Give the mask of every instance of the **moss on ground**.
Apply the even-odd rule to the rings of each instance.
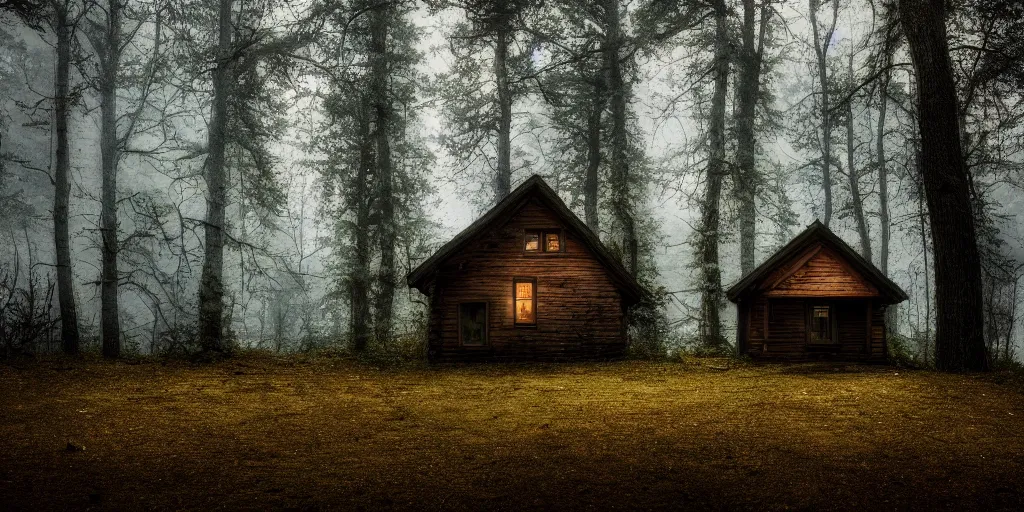
[[[55,360],[0,368],[0,509],[268,509],[630,509],[634,508],[767,509],[1021,509],[1024,505],[1024,398],[1019,387],[993,379],[871,366],[821,365],[747,365],[699,359],[683,363],[622,362],[554,365],[501,365],[381,369],[343,359],[276,359],[252,357],[203,366],[143,361],[137,364]]]

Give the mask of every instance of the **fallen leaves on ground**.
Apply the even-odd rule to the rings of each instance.
[[[780,510],[787,509],[1022,509],[1024,503],[1024,397],[1018,388],[986,378],[871,366],[828,365],[740,365],[727,361],[445,366],[382,369],[348,360],[252,357],[199,366],[176,362],[47,361],[0,368],[0,509],[423,509],[606,509],[668,508]]]

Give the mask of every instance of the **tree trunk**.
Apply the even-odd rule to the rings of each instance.
[[[725,153],[726,139],[726,105],[730,60],[727,11],[723,0],[715,4],[716,37],[715,58],[713,65],[714,85],[709,124],[709,157],[707,171],[707,179],[697,246],[701,277],[701,304],[699,326],[700,343],[708,347],[721,347],[724,341],[721,331],[720,311],[722,303],[722,288],[719,256],[720,202],[723,177],[726,173]]]
[[[852,96],[846,102],[845,108],[846,112],[847,160],[848,176],[852,207],[859,235],[861,247],[861,254],[868,262],[872,262],[872,251],[869,228],[865,215],[859,183],[859,174],[855,166],[854,150],[855,146]],[[851,52],[849,59],[850,86],[852,91],[853,83],[853,56]]]
[[[225,154],[227,139],[228,94],[230,94],[231,80],[230,73],[232,36],[231,31],[232,0],[219,0],[219,30],[217,52],[218,61],[213,72],[213,106],[212,119],[208,139],[208,151],[205,173],[208,190],[206,221],[204,225],[205,237],[205,256],[202,270],[199,295],[199,333],[202,350],[208,353],[223,353],[227,348],[223,341],[223,264],[226,194]]]
[[[921,137],[922,175],[928,205],[934,253],[936,296],[936,365],[938,369],[948,371],[983,371],[989,368],[983,333],[983,313],[980,260],[969,192],[970,185],[963,154],[957,116],[957,92],[950,60],[945,25],[945,0],[898,0],[899,13],[917,78],[919,127]]]
[[[495,204],[499,202],[511,192],[511,163],[510,159],[511,145],[512,98],[508,78],[507,60],[508,52],[509,34],[507,28],[503,25],[496,33],[494,64],[499,111],[498,127],[497,164],[496,176],[494,180]]]
[[[59,1],[53,1],[54,17],[53,27],[56,37],[56,66],[54,84],[55,166],[55,190],[53,212],[57,283],[61,320],[62,350],[69,355],[79,353],[80,338],[74,290],[69,230],[70,168],[68,126],[69,110],[69,90],[71,59],[71,41],[73,28],[69,25],[67,4]]]
[[[746,275],[754,270],[755,265],[756,219],[756,197],[759,178],[756,167],[756,142],[754,130],[759,93],[765,25],[771,12],[766,2],[761,10],[760,37],[757,37],[756,8],[754,0],[743,0],[744,12],[742,31],[742,43],[737,90],[737,164],[734,174],[734,187],[737,198],[740,229],[740,258],[742,275]]]
[[[1014,280],[1011,298],[1011,314],[1009,320],[1009,328],[1004,345],[1004,361],[1009,362],[1011,361],[1011,355],[1010,348],[1013,341],[1013,330],[1016,324],[1018,299],[1018,286],[1022,276],[1014,276]]]
[[[612,140],[610,173],[611,177],[612,212],[621,234],[621,256],[627,271],[636,276],[638,261],[638,243],[636,238],[630,190],[631,181],[628,157],[627,108],[625,85],[622,74],[620,50],[622,43],[619,0],[606,0],[606,44],[605,53],[608,63],[608,83],[612,120]]]
[[[890,70],[885,70],[880,83],[879,114],[876,137],[876,153],[878,172],[879,194],[879,219],[881,233],[879,243],[879,269],[884,275],[889,276],[889,249],[891,224],[888,202],[888,176],[887,163],[884,140],[887,114],[888,90],[890,75]],[[894,331],[897,324],[897,305],[893,304],[886,308],[886,324]],[[890,65],[887,58],[883,65]]]
[[[390,340],[392,331],[392,315],[396,281],[395,274],[395,255],[396,233],[392,178],[392,162],[390,140],[392,107],[388,89],[387,25],[391,11],[385,7],[376,8],[371,18],[372,92],[374,98],[377,195],[376,199],[380,216],[378,238],[381,256],[378,277],[378,291],[375,302],[375,336],[378,343],[383,344]]]
[[[103,357],[118,358],[121,352],[119,321],[117,258],[118,254],[118,234],[116,189],[119,154],[117,135],[117,121],[116,106],[117,74],[120,58],[121,23],[120,18],[122,6],[118,0],[109,0],[107,7],[106,35],[102,48],[100,71],[101,75],[99,87],[101,107],[101,155],[102,165],[101,210],[102,257],[101,270],[101,332]]]
[[[918,214],[919,228],[922,246],[923,268],[923,272],[925,292],[925,327],[924,354],[923,358],[926,363],[929,361],[929,348],[932,340],[931,323],[931,307],[932,303],[931,278],[929,267],[928,246],[928,239],[926,226],[925,195],[923,188],[923,184],[918,184]],[[920,173],[920,153],[918,150],[916,160],[918,173]]]
[[[249,288],[249,284],[253,278],[247,274],[247,268],[245,262],[245,251],[238,251],[239,263],[239,293],[242,305],[242,335],[247,339],[249,338],[246,318],[247,306],[246,292]],[[238,172],[238,208],[237,218],[238,222],[237,239],[241,241],[248,241],[248,235],[246,219],[247,213],[245,197],[247,192],[245,178],[245,172]],[[240,152],[236,148],[235,155],[236,162],[240,160]],[[263,342],[262,337],[258,343]]]
[[[831,169],[831,132],[830,99],[828,87],[827,53],[833,31],[828,32],[828,40],[822,41],[818,24],[817,15],[818,5],[825,0],[809,0],[810,13],[810,23],[812,27],[814,49],[816,56],[816,60],[821,98],[820,105],[820,130],[822,155],[821,168],[825,201],[825,209],[823,222],[825,226],[829,226],[833,213]],[[833,22],[835,21],[837,6],[837,0],[833,0]]]
[[[349,275],[350,287],[350,338],[354,352],[362,352],[367,349],[369,337],[369,319],[370,311],[369,302],[370,280],[369,276],[370,254],[370,228],[369,171],[374,165],[374,139],[371,130],[369,118],[372,114],[365,110],[361,121],[360,134],[361,145],[360,154],[360,163],[352,193],[356,216],[356,227],[352,232],[354,251],[354,257]]]
[[[599,209],[599,172],[602,156],[601,149],[602,121],[603,112],[607,103],[606,90],[606,74],[609,64],[606,58],[601,70],[597,72],[593,78],[593,93],[590,116],[588,116],[587,127],[588,159],[584,186],[584,209],[586,224],[595,234],[600,235]],[[607,57],[607,51],[603,49],[602,53]]]
[[[889,76],[889,71],[886,71],[882,78],[878,120],[876,134],[876,153],[878,172],[879,194],[879,216],[881,232],[879,244],[880,257],[879,262],[879,270],[888,277],[890,232],[891,228],[889,206],[887,161],[884,140],[887,111]]]

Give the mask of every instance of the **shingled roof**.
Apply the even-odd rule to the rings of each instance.
[[[408,285],[426,293],[426,286],[429,279],[439,266],[450,257],[456,254],[474,239],[493,225],[511,217],[532,198],[537,198],[554,212],[564,224],[578,235],[583,243],[589,248],[608,271],[612,281],[620,291],[628,304],[637,303],[640,299],[644,290],[633,276],[629,274],[593,231],[573,213],[539,175],[533,175],[491,209],[444,245],[407,275]]]
[[[730,301],[736,302],[754,288],[763,279],[779,266],[786,263],[816,243],[823,243],[837,252],[857,271],[877,287],[882,296],[893,304],[909,299],[905,292],[870,262],[866,260],[823,224],[817,220],[804,231],[749,274],[742,278],[728,289],[726,293]]]

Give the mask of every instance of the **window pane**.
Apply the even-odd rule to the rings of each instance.
[[[460,332],[461,340],[463,345],[481,345],[486,344],[486,303],[480,302],[474,303],[464,303],[460,304]]]
[[[515,323],[524,324],[532,324],[536,322],[535,313],[535,283],[530,281],[517,281],[514,283],[515,289],[515,310],[514,315],[515,319]]]
[[[558,252],[560,249],[560,235],[557,233],[547,233],[545,236],[546,243],[545,248],[545,252]]]
[[[830,309],[828,306],[814,306],[812,312],[810,337],[812,342],[832,342],[831,334]]]
[[[525,238],[525,251],[537,251],[539,248],[539,235],[536,233],[526,233]]]
[[[535,317],[532,299],[527,299],[525,300],[516,300],[516,323],[535,323]]]
[[[516,282],[516,299],[533,299],[533,282]]]

